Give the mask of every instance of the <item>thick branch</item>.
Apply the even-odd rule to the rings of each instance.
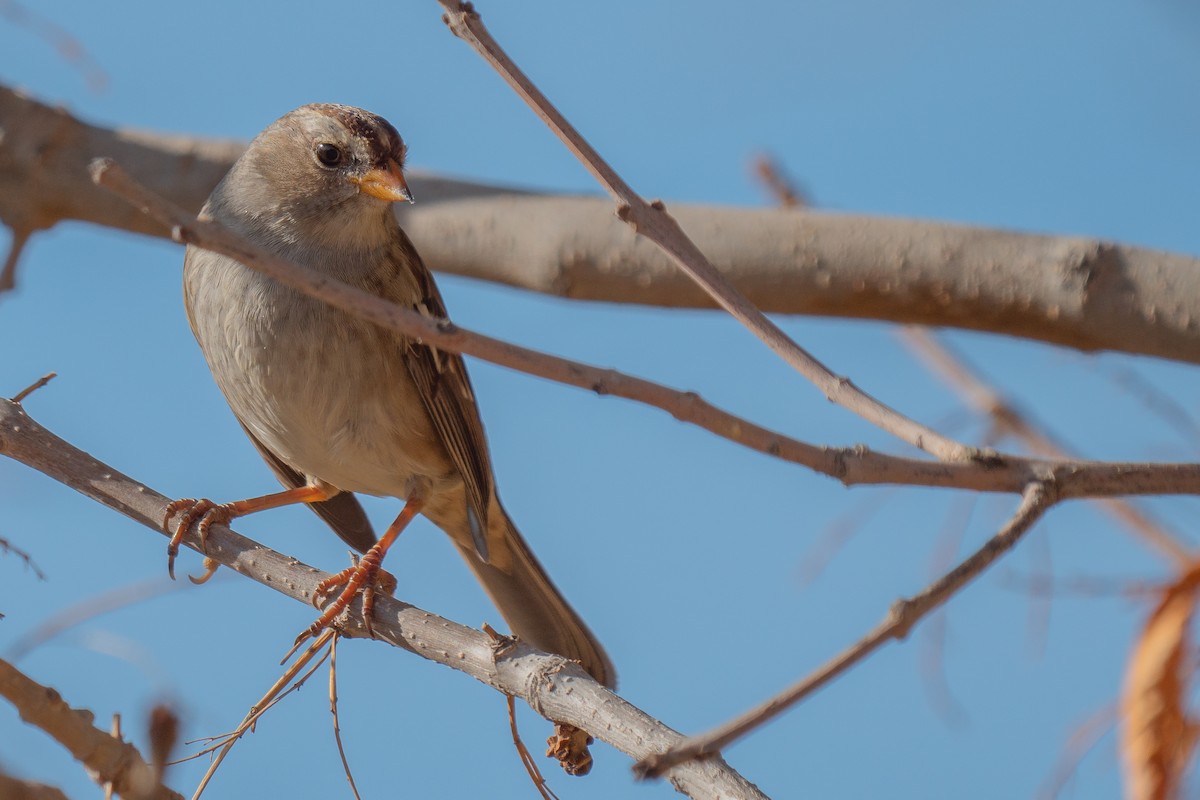
[[[122,797],[161,800],[182,800],[182,796],[161,785],[155,778],[155,772],[132,745],[93,725],[93,712],[70,707],[58,692],[35,682],[6,661],[0,659],[0,694],[16,708],[22,720],[41,729],[66,748],[73,758],[93,773],[100,784],[112,784],[115,792]]]
[[[1088,351],[1110,350],[1200,363],[1200,259],[1078,237],[1031,235],[938,223],[791,210],[754,210],[671,204],[675,216],[719,270],[758,307],[767,312],[863,318],[956,327],[1020,336]],[[641,241],[611,214],[611,202],[600,198],[532,196],[495,187],[416,175],[411,184],[420,204],[404,212],[404,224],[431,268],[570,298],[674,307],[712,307],[712,302],[658,250]],[[85,167],[94,157],[113,156],[171,201],[194,213],[244,147],[243,143],[109,129],[92,125],[0,86],[0,221],[33,231],[63,220],[78,220],[154,235],[166,235],[138,214],[117,204],[90,182]]]
[[[48,106],[9,88],[0,88],[0,221],[17,230],[45,229],[64,219],[84,220],[129,231],[161,235],[150,221],[134,209],[109,202],[104,192],[91,184],[86,166],[98,152],[122,159],[150,186],[178,198],[183,205],[198,210],[213,188],[244,148],[243,143],[101,128],[82,122],[62,108]]]
[[[109,195],[92,183],[87,168],[92,159],[103,156],[112,157],[124,164],[140,181],[195,214],[210,193],[246,147],[244,141],[215,140],[153,132],[104,128],[83,122],[61,107],[51,107],[10,88],[0,86],[0,219],[12,228],[27,230],[45,229],[63,220],[77,220],[149,235],[164,236],[164,232],[131,207],[111,204]],[[423,201],[436,203],[447,198],[470,198],[498,194],[520,196],[522,192],[432,176],[416,177],[411,184]]]
[[[575,662],[539,652],[519,642],[498,648],[489,636],[388,597],[377,597],[373,627],[377,637],[421,656],[463,672],[504,693],[524,699],[534,711],[553,721],[570,723],[638,759],[666,750],[682,741],[682,736],[596,683]],[[168,499],[59,439],[26,415],[21,406],[0,399],[0,453],[32,467],[161,534],[161,525]],[[328,575],[249,540],[218,524],[211,529],[206,554],[220,563],[275,590],[308,605],[317,583]],[[764,798],[759,791],[721,760],[683,766],[667,775],[676,788],[694,798]],[[356,602],[344,635],[365,636],[360,604]],[[198,543],[190,532],[184,543],[198,551]]]

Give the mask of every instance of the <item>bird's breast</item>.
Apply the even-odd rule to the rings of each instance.
[[[192,328],[216,381],[236,415],[266,447],[296,469],[345,490],[403,497],[410,480],[416,475],[438,483],[451,480],[454,471],[404,363],[404,339],[292,290],[227,258],[190,249],[185,270],[185,296]]]

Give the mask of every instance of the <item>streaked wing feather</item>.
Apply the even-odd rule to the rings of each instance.
[[[416,341],[409,341],[407,366],[442,441],[464,481],[470,511],[474,514],[473,526],[479,526],[472,531],[478,555],[486,562],[488,556],[485,533],[488,529],[488,506],[492,493],[492,475],[484,430],[464,361],[458,354],[441,351]],[[446,318],[447,312],[439,290],[407,236],[400,230],[402,242],[421,295],[417,308],[435,317]]]

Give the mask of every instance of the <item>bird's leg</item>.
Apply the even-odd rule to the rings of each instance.
[[[183,537],[193,523],[197,523],[197,531],[203,551],[210,527],[216,523],[228,525],[234,518],[260,511],[298,503],[314,503],[329,499],[337,494],[338,490],[324,483],[319,482],[272,494],[224,504],[217,504],[207,499],[184,498],[173,501],[167,506],[163,522],[163,529],[172,534],[168,547],[168,568],[170,576],[174,580],[174,563]],[[181,518],[173,532],[170,527],[170,520],[181,511]]]
[[[359,591],[363,591],[363,618],[368,634],[373,638],[372,622],[374,599],[377,578],[382,571],[380,567],[386,552],[411,521],[425,507],[426,491],[420,490],[411,493],[402,511],[376,544],[368,550],[356,564],[322,581],[316,588],[313,595],[313,605],[318,606],[328,598],[337,587],[344,587],[313,624],[299,635],[296,640],[297,644],[318,633],[331,624],[336,617],[344,611]]]

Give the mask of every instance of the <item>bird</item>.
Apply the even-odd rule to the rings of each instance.
[[[190,326],[218,386],[248,437],[286,490],[221,505],[205,498],[182,498],[168,505],[163,527],[173,534],[168,552],[171,573],[181,537],[195,524],[202,541],[210,525],[282,505],[306,502],[362,559],[319,586],[317,601],[337,595],[306,634],[328,626],[360,590],[364,592],[364,613],[369,626],[373,590],[384,554],[411,519],[421,513],[446,533],[516,635],[534,646],[578,661],[601,685],[616,687],[616,670],[601,644],[553,583],[500,502],[482,421],[463,357],[372,324],[279,283],[227,256],[189,245],[183,269],[184,300]],[[302,106],[268,125],[252,142],[213,191],[200,213],[276,255],[435,319],[448,317],[434,278],[392,212],[393,203],[413,200],[403,173],[408,149],[397,130],[385,118],[352,106],[322,103]],[[378,541],[356,493],[404,500],[400,514]]]

